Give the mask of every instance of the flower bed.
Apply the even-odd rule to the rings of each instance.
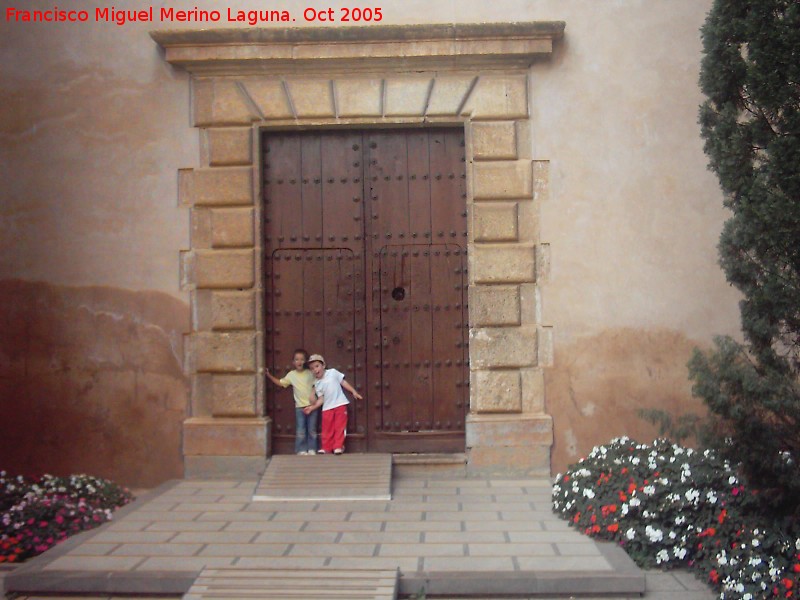
[[[93,528],[111,519],[113,510],[126,504],[132,500],[131,492],[110,481],[85,475],[75,475],[68,477],[57,477],[47,475],[34,479],[27,479],[21,476],[13,477],[0,470],[0,563],[21,561],[41,553],[78,532]]]
[[[620,544],[640,567],[690,568],[716,588],[723,599],[794,598],[800,581],[800,530],[797,523],[768,518],[762,515],[757,493],[746,488],[731,465],[709,450],[698,452],[660,439],[647,446],[624,437],[612,440],[608,445],[594,448],[590,455],[557,477],[553,490],[553,509],[583,533]]]

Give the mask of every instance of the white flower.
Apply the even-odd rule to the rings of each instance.
[[[712,504],[714,504],[717,502],[717,498],[716,494],[712,491],[707,492],[706,497],[708,501]]]
[[[651,485],[649,485],[644,487],[642,491],[646,495],[650,496],[654,494],[655,492],[655,487]]]
[[[656,560],[657,564],[661,564],[663,562],[668,562],[669,560],[669,554],[667,550],[665,549],[661,549],[656,555]]]
[[[674,547],[673,549],[673,553],[678,560],[682,560],[686,557],[687,552],[686,548],[680,547],[682,548]]]
[[[676,525],[681,525],[686,522],[686,518],[682,515],[676,517],[675,522]]]
[[[626,532],[626,538],[629,540],[633,540],[635,536],[635,531],[633,528],[629,528]]]
[[[717,563],[720,565],[726,565],[728,561],[727,560],[726,551],[724,550],[719,553],[716,556]]]
[[[750,558],[749,563],[752,566],[756,566],[761,565],[762,561],[761,557],[756,556]]]
[[[694,503],[698,498],[699,500],[700,492],[694,489],[688,489],[685,494],[685,498],[690,502]]]
[[[642,503],[641,502],[638,498],[634,497],[630,499],[629,504],[630,506],[635,507],[640,505]]]
[[[594,498],[595,494],[593,490],[589,488],[587,488],[583,490],[583,495],[590,499]]]
[[[663,532],[660,530],[648,525],[645,530],[646,534],[651,541],[652,542],[659,542],[663,540]]]
[[[621,516],[626,516],[628,513],[629,509],[627,504],[623,503],[620,508]]]
[[[728,480],[729,485],[735,485],[738,481],[738,479],[734,476],[730,476]]]

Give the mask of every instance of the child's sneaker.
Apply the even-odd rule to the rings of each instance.
[[[335,455],[339,455],[343,454],[343,450],[342,448],[338,448],[333,450],[333,454]]]
[[[321,454],[322,455],[326,454],[326,451],[321,449],[317,451],[317,454]]]

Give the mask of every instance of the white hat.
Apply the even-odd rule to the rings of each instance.
[[[312,354],[309,358],[307,362],[309,364],[313,362],[318,362],[322,363],[323,366],[325,366],[325,361],[322,355],[318,354]]]

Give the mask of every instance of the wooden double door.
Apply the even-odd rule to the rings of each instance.
[[[461,452],[465,445],[465,417],[468,409],[467,248],[465,152],[463,130],[454,128],[265,132],[262,139],[264,204],[265,348],[266,365],[279,377],[289,369],[295,347],[324,355],[328,366],[339,369],[365,399],[350,404],[347,447],[351,451],[414,452]],[[292,394],[267,382],[267,413],[273,420],[273,451],[293,452],[295,421]]]

